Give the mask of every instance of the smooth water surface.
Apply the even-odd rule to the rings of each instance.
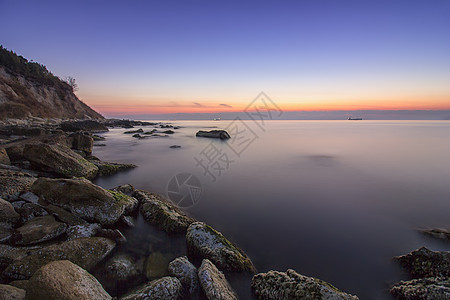
[[[433,250],[449,250],[447,245],[417,233],[419,227],[450,227],[450,121],[269,121],[261,128],[251,121],[245,121],[246,129],[251,129],[255,138],[239,156],[230,149],[247,139],[225,141],[194,137],[197,130],[225,129],[232,121],[173,121],[172,125],[183,126],[170,136],[137,139],[123,133],[126,129],[113,129],[106,133],[105,147],[95,147],[94,154],[104,160],[137,164],[138,168],[109,177],[97,179],[96,183],[108,188],[127,183],[139,188],[167,195],[167,183],[174,175],[184,172],[194,174],[201,182],[202,194],[200,199],[194,206],[184,209],[192,216],[213,226],[238,245],[250,256],[260,273],[272,269],[282,271],[291,268],[302,274],[326,280],[342,290],[357,295],[362,299],[390,299],[388,291],[390,285],[407,277],[391,258],[411,251],[423,245]],[[214,181],[193,159],[204,157],[208,149],[215,149],[227,155],[229,165],[221,163],[224,168]],[[250,276],[228,274],[228,278],[242,299],[250,298]],[[170,149],[170,145],[181,145],[180,149]]]

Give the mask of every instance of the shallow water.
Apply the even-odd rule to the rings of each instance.
[[[234,129],[230,121],[173,121],[173,125],[183,126],[170,136],[137,139],[123,133],[126,129],[114,129],[104,134],[106,147],[95,147],[94,154],[104,160],[137,164],[138,168],[109,177],[97,179],[96,183],[107,188],[127,183],[139,188],[166,194],[168,183],[174,175],[185,172],[195,175],[201,183],[202,195],[196,204],[185,209],[191,216],[210,224],[242,248],[250,257],[259,271],[295,269],[299,273],[320,278],[347,292],[358,295],[362,299],[390,299],[388,292],[389,285],[407,277],[390,258],[406,253],[424,245],[433,250],[448,250],[448,246],[418,233],[417,228],[450,226],[450,121],[269,121],[261,128],[251,121],[239,122],[240,129],[247,129],[247,135],[239,134],[242,139],[223,141],[194,137],[198,129],[210,130],[214,127]],[[215,181],[198,166],[194,158],[205,160],[210,149],[220,151],[221,174],[210,165]],[[250,298],[250,276],[228,274],[228,278],[242,299]],[[149,229],[139,222],[137,230],[144,236]],[[131,247],[139,247],[140,238],[134,238]],[[174,144],[181,145],[179,149],[168,148]],[[169,247],[180,247],[178,242]]]

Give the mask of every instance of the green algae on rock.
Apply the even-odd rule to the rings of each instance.
[[[161,300],[159,299],[175,300],[180,299],[182,295],[183,289],[181,282],[177,278],[173,277],[164,277],[159,279],[151,281],[141,287],[136,289],[124,296],[119,299],[124,300]]]

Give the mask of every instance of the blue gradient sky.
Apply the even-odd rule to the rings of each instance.
[[[40,1],[0,0],[0,43],[25,57],[43,63],[58,76],[74,76],[79,86],[78,96],[87,103],[106,115],[183,112],[208,112],[239,110],[263,90],[285,110],[374,109],[450,109],[450,1],[344,1],[161,1]]]

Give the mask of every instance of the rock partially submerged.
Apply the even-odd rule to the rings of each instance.
[[[33,167],[41,171],[50,172],[65,177],[73,177],[71,176],[80,177],[93,178],[97,175],[98,169],[95,165],[91,163],[65,146],[56,144],[54,145],[42,143],[37,144],[29,144],[25,146],[23,154],[25,158],[29,161]]]
[[[148,256],[145,267],[145,273],[148,279],[150,280],[160,278],[164,276],[168,275],[168,267],[170,260],[160,252],[155,252],[151,254]]]
[[[312,277],[308,277],[300,274],[289,268],[286,272],[270,271],[266,273],[260,273],[254,276],[252,280],[252,288],[258,299],[275,299],[280,300],[287,299],[326,300],[336,300],[340,299],[345,300],[355,300],[360,298],[343,292],[326,282]]]
[[[27,299],[66,300],[78,300],[82,299],[103,300],[113,299],[103,288],[96,278],[80,267],[67,260],[59,260],[47,264],[39,269],[29,280],[27,292]]]
[[[60,124],[60,128],[64,131],[69,132],[84,131],[88,131],[92,133],[95,133],[108,131],[108,128],[104,125],[96,121],[92,120],[83,120],[81,121],[67,121]]]
[[[450,241],[450,231],[449,229],[439,228],[435,228],[431,229],[427,229],[419,230],[423,233],[430,236],[443,240]]]
[[[192,294],[199,290],[199,284],[197,272],[197,268],[190,262],[186,256],[182,256],[184,257],[179,257],[170,262],[168,268],[169,274],[179,279],[182,284],[187,291]]]
[[[192,255],[210,259],[218,267],[223,270],[238,271],[250,271],[254,273],[255,269],[249,257],[240,249],[224,237],[222,234],[203,222],[195,222],[190,225],[187,231],[186,238],[189,253]]]
[[[428,249],[424,247],[422,247],[408,254],[400,256],[394,257],[394,260],[398,261],[404,269],[408,271],[413,278],[434,277],[450,277],[450,252],[446,251],[433,251]]]
[[[197,137],[218,138],[223,140],[231,138],[229,134],[224,130],[212,130],[210,131],[198,131],[196,134]]]
[[[29,255],[13,261],[4,271],[3,275],[12,280],[20,280],[29,278],[40,268],[50,262],[58,260],[69,260],[74,263],[87,270],[91,269],[106,257],[114,248],[116,243],[110,239],[98,237],[92,237],[88,238],[81,238],[59,244],[51,245],[38,250]]]
[[[141,202],[141,212],[146,221],[169,233],[180,233],[185,232],[189,225],[195,221],[195,220],[189,217],[167,199],[157,194],[141,190],[136,190],[132,195]]]
[[[32,191],[41,197],[40,203],[45,204],[45,202],[59,206],[84,219],[91,222],[97,222],[103,225],[111,225],[117,222],[124,213],[128,213],[134,210],[138,204],[137,200],[118,192],[108,191],[98,186],[83,178],[71,179],[58,179],[40,178],[32,185]]]
[[[98,169],[98,175],[101,176],[108,176],[116,173],[120,171],[129,169],[134,168],[138,167],[137,166],[132,164],[126,164],[110,162],[107,162],[99,160],[89,160],[91,163],[95,165]]]
[[[158,300],[162,299],[171,300],[176,300],[181,298],[183,290],[182,284],[177,278],[173,277],[164,277],[160,279],[154,280],[135,290],[120,299],[123,300]]]
[[[409,281],[402,281],[391,288],[390,293],[398,299],[411,300],[421,299],[428,300],[446,300],[450,299],[450,281],[449,277],[433,277],[429,278],[414,279]]]
[[[130,286],[136,285],[134,281],[138,280],[142,272],[142,267],[138,267],[134,258],[130,256],[125,254],[121,254],[113,257],[106,262],[103,270],[103,275],[106,280],[105,287],[111,289],[124,286]]]
[[[222,272],[220,272],[214,264],[208,259],[204,259],[198,271],[198,276],[199,280],[204,292],[208,299],[213,300],[217,299],[226,300],[237,300],[238,298],[236,294],[233,290]]]
[[[141,128],[136,130],[125,131],[124,134],[131,134],[142,133],[145,131]]]

